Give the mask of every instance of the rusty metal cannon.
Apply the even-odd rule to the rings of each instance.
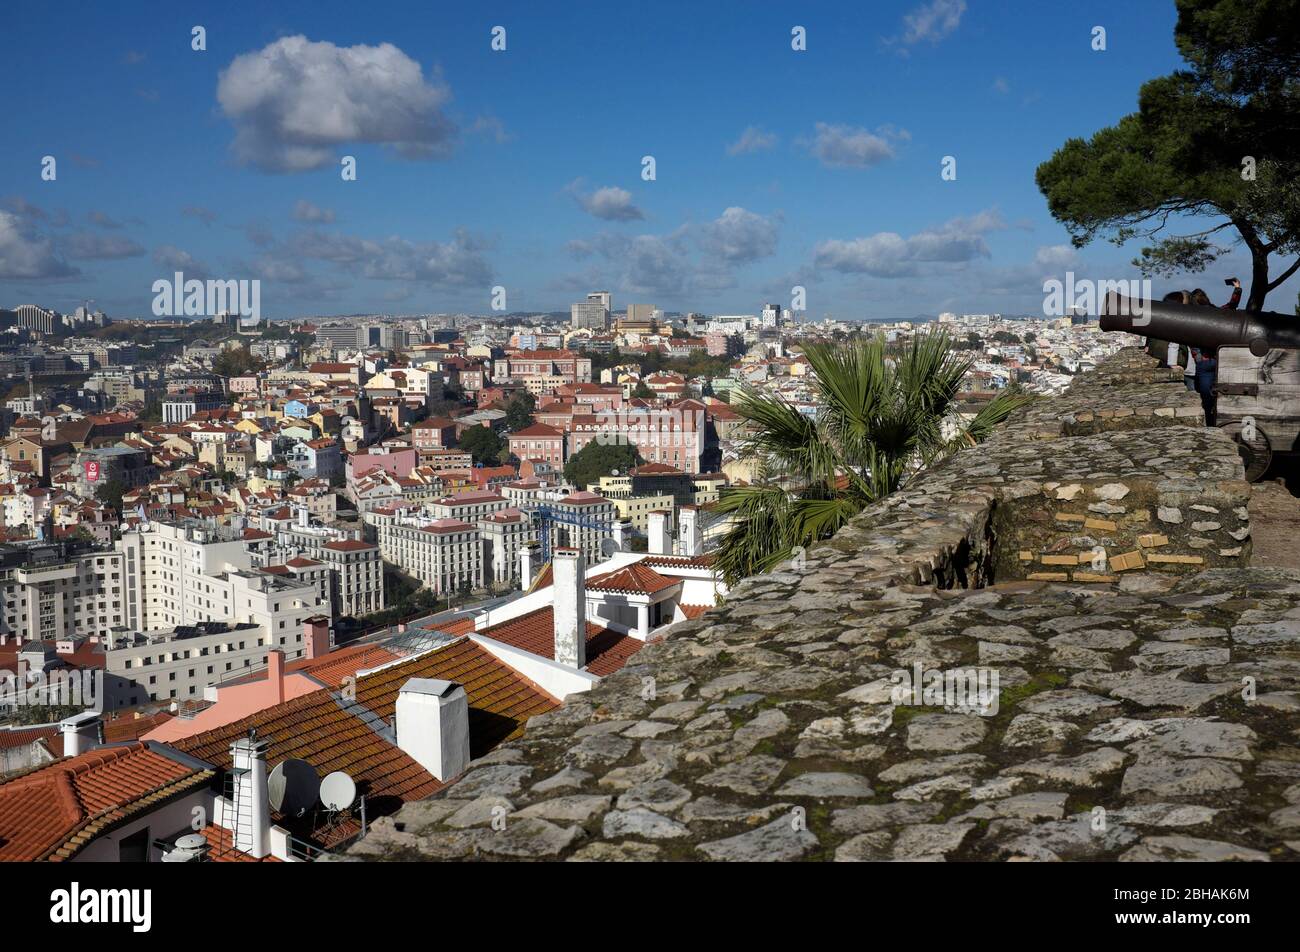
[[[1227,311],[1215,308],[1167,302],[1140,302],[1111,292],[1103,302],[1099,326],[1106,331],[1120,331],[1190,346],[1218,357],[1217,379],[1213,390],[1216,424],[1232,435],[1239,448],[1249,481],[1259,480],[1275,455],[1290,456],[1300,454],[1300,318],[1271,312]]]

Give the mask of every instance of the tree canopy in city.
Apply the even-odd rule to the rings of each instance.
[[[580,489],[585,489],[589,485],[597,483],[602,476],[608,476],[615,470],[624,475],[632,468],[644,462],[637,452],[635,447],[629,444],[604,444],[593,441],[571,457],[565,465],[564,474],[567,481]]]
[[[508,445],[504,439],[489,427],[475,426],[465,430],[459,439],[458,446],[461,450],[470,453],[475,464],[490,465],[497,465],[508,450]]]

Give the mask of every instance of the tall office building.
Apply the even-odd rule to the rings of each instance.
[[[594,291],[587,294],[587,303],[598,303],[602,305],[607,312],[612,310],[612,294],[608,291]]]
[[[588,329],[604,331],[608,323],[608,307],[598,301],[592,302],[589,295],[588,302],[571,304],[571,325],[573,329]]]

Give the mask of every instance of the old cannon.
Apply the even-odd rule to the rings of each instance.
[[[1103,331],[1121,331],[1186,345],[1218,356],[1217,380],[1213,390],[1217,425],[1232,435],[1242,456],[1247,479],[1257,481],[1268,468],[1273,456],[1300,454],[1300,318],[1271,312],[1227,311],[1215,308],[1175,303],[1139,301],[1110,292],[1104,300],[1099,323]]]

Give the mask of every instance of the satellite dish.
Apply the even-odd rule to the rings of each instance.
[[[609,558],[621,551],[620,547],[616,541],[612,537],[602,539],[600,545],[600,549],[602,556]]]
[[[348,774],[342,771],[336,771],[329,774],[320,785],[319,794],[321,802],[329,809],[339,811],[347,809],[354,802],[356,795],[356,784]]]
[[[288,759],[276,766],[268,778],[268,790],[270,805],[275,811],[288,816],[300,816],[313,807],[318,799],[321,783],[316,769],[307,762],[299,759]]]
[[[204,848],[207,844],[207,840],[202,834],[196,833],[190,833],[182,836],[176,839],[174,845],[178,849],[194,851]]]

